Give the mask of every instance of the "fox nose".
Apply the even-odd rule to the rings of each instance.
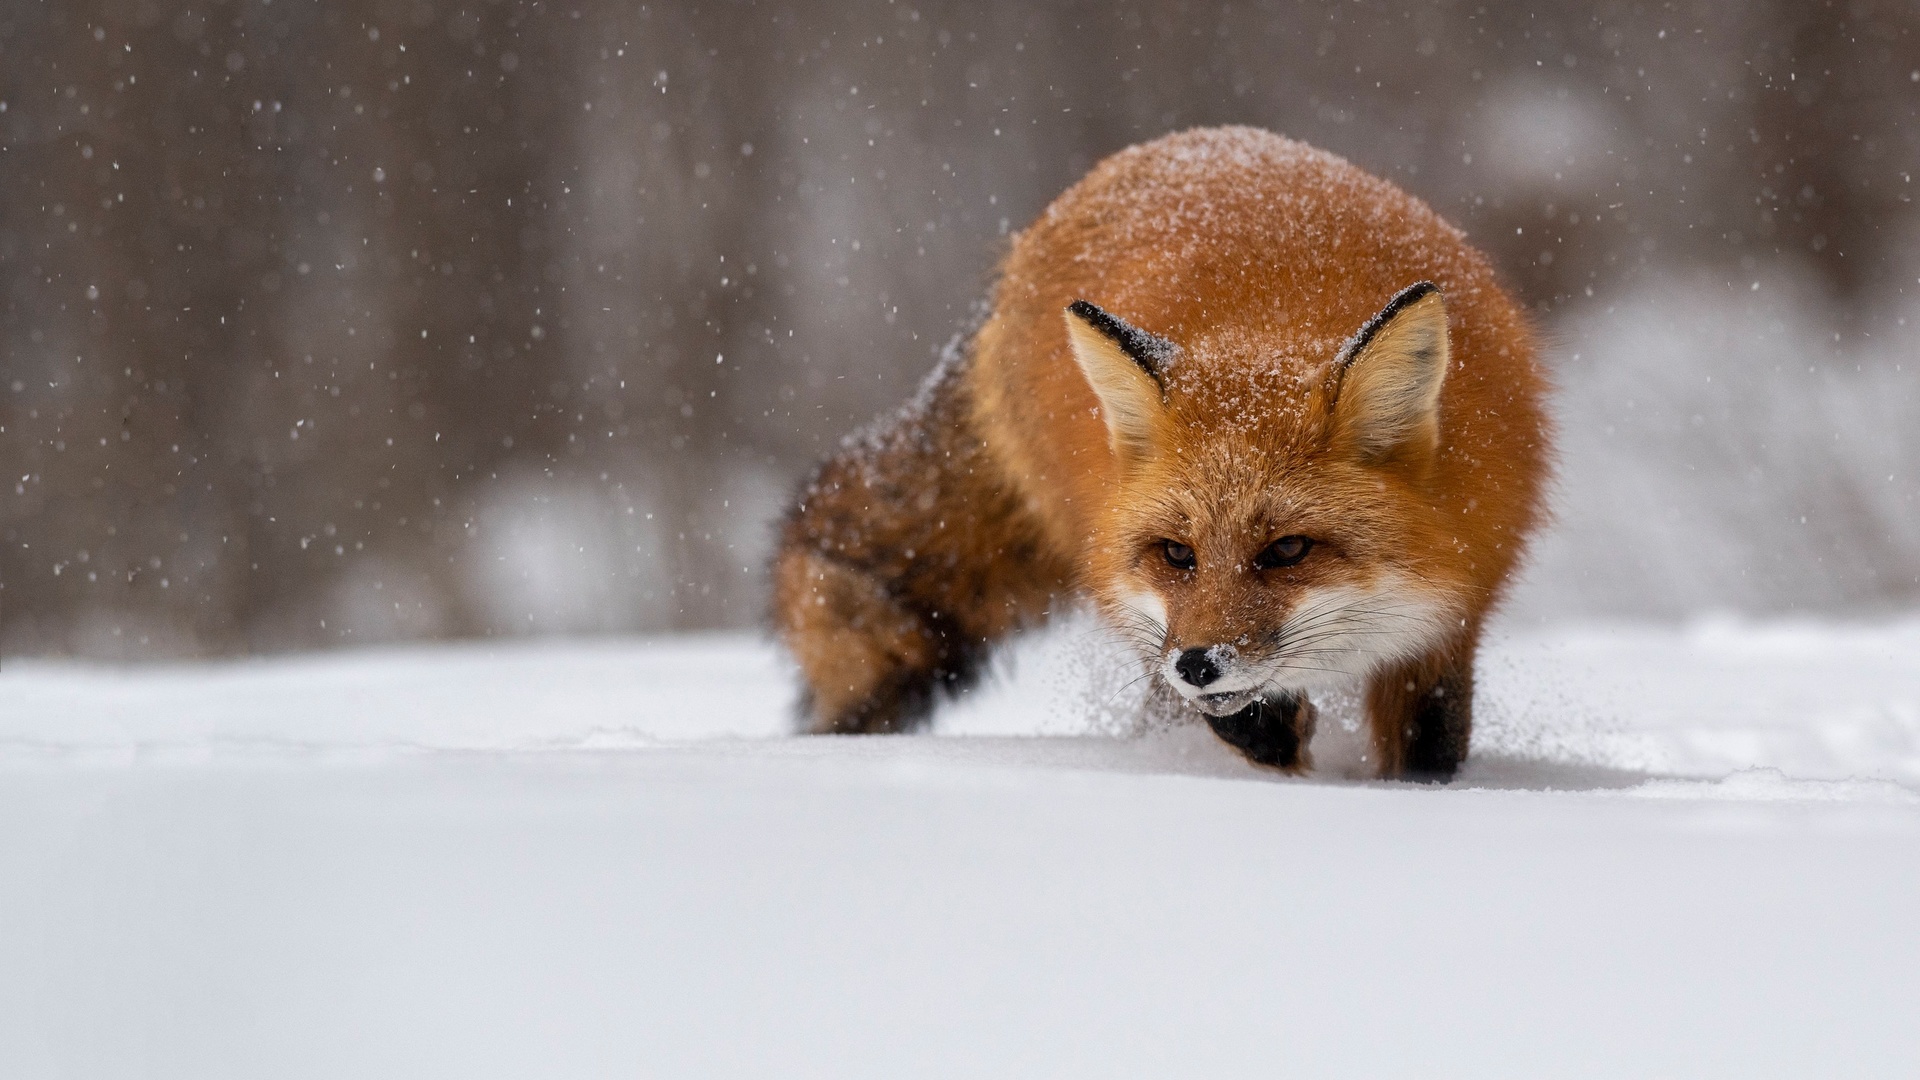
[[[1198,688],[1202,688],[1216,681],[1223,674],[1221,665],[1216,658],[1219,647],[1204,648],[1190,648],[1183,651],[1177,659],[1174,666],[1179,675],[1188,683]]]

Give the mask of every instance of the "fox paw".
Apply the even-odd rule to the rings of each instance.
[[[1316,716],[1313,706],[1303,696],[1281,695],[1256,700],[1238,712],[1224,716],[1207,716],[1208,724],[1218,737],[1241,752],[1253,763],[1294,773],[1304,772],[1312,766],[1308,749]]]

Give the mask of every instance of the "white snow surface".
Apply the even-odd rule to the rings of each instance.
[[[1590,626],[1505,633],[1483,651],[1473,759],[1445,788],[1369,781],[1349,703],[1327,702],[1312,777],[1284,778],[1252,769],[1201,728],[1132,723],[1124,668],[1083,621],[1020,644],[924,737],[791,737],[791,675],[772,647],[746,636],[421,647],[208,665],[134,668],[29,661],[0,669],[0,1077],[41,1077],[1398,1076],[1920,1076],[1920,619],[1867,625],[1702,623],[1687,627]]]

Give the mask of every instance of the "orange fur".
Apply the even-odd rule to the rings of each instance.
[[[1305,746],[1263,757],[1229,734],[1261,695],[1295,694],[1308,727],[1312,709],[1297,692],[1343,672],[1363,679],[1382,773],[1450,774],[1466,750],[1477,634],[1538,521],[1551,441],[1532,332],[1484,258],[1422,202],[1333,156],[1252,128],[1179,133],[1114,154],[1061,196],[1014,242],[970,355],[938,373],[909,412],[824,465],[786,520],[775,570],[775,620],[807,679],[815,731],[897,730],[924,715],[934,689],[966,680],[991,641],[1042,618],[1058,597],[1084,593],[1166,676],[1184,649],[1211,649],[1243,696],[1194,703],[1240,717],[1213,716],[1215,729],[1265,764],[1297,768]],[[1082,299],[1160,341],[1169,351],[1150,365],[1102,336],[1065,309]],[[1267,566],[1267,545],[1299,535],[1313,542],[1297,565]],[[1173,565],[1166,543],[1192,554],[1190,570]]]

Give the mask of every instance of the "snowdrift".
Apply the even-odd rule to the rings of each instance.
[[[1474,759],[1457,784],[1441,789],[1369,781],[1348,713],[1334,702],[1315,746],[1321,772],[1296,780],[1256,773],[1197,727],[1138,731],[1125,716],[1125,678],[1084,625],[1022,644],[926,737],[789,738],[787,675],[771,648],[745,637],[431,647],[206,666],[125,669],[10,663],[0,676],[0,1070],[15,1077],[1034,1076],[1910,1076],[1920,1069],[1920,927],[1920,621],[1874,626],[1591,627],[1504,638],[1485,655]]]

